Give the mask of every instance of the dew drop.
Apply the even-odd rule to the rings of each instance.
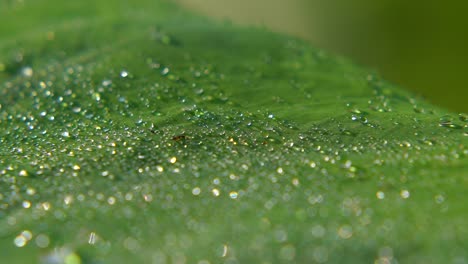
[[[111,196],[112,197],[109,197],[107,201],[109,205],[114,205],[116,201],[115,197]]]
[[[220,191],[219,190],[215,188],[215,189],[212,190],[212,194],[216,197],[218,197],[220,195]]]
[[[169,75],[170,69],[166,67],[165,67],[161,70],[161,75],[166,76],[168,73]]]
[[[153,200],[153,196],[150,194],[147,194],[143,195],[144,200],[147,202],[151,202]],[[131,200],[131,197],[130,198]]]
[[[31,207],[31,202],[26,200],[22,203],[23,208],[28,209]]]
[[[353,233],[352,227],[348,225],[342,225],[338,230],[338,234],[340,238],[344,239],[348,239],[352,237]]]
[[[445,197],[443,195],[439,194],[434,197],[436,203],[440,204],[444,202],[445,201]]]
[[[21,235],[26,238],[27,241],[31,240],[33,236],[32,235],[31,231],[27,230],[23,230],[25,231],[22,231]]]
[[[33,75],[33,69],[31,67],[27,66],[28,67],[23,67],[21,70],[21,74],[25,77],[32,77]]]
[[[376,197],[381,200],[385,198],[385,193],[381,191],[379,191],[376,193]]]
[[[24,247],[27,243],[27,241],[25,237],[21,235],[20,235],[16,237],[15,236],[14,242],[15,246],[20,247]]]
[[[320,238],[324,236],[326,232],[326,229],[321,225],[317,225],[313,227],[312,226],[311,232],[314,237]]]
[[[192,194],[196,196],[197,196],[201,193],[201,189],[198,187],[196,187],[192,189]]]
[[[105,87],[109,87],[112,83],[112,81],[110,80],[104,80],[102,83],[103,86]]]
[[[234,191],[231,191],[229,194],[230,198],[233,199],[237,199],[238,197],[238,192]]]
[[[72,110],[74,113],[78,113],[81,112],[81,107],[73,107]]]
[[[36,244],[39,248],[47,248],[49,245],[50,241],[48,236],[43,234],[39,234],[36,238],[35,240]]]
[[[299,187],[299,182],[300,184],[299,179],[295,178],[292,180],[292,184],[297,187],[298,185]]]
[[[468,115],[466,114],[460,113],[459,116],[459,120],[463,122],[468,122]]]
[[[32,196],[33,195],[37,192],[36,191],[34,188],[28,187],[30,188],[27,188],[26,192],[27,194]]]
[[[73,201],[73,196],[69,195],[68,195],[64,197],[64,201],[65,205],[70,205]]]
[[[457,129],[461,129],[462,127],[461,125],[455,124],[453,118],[449,115],[445,115],[440,118],[439,126],[448,128]]]
[[[410,192],[407,190],[401,190],[400,195],[403,199],[406,199],[410,197]]]
[[[65,247],[61,248],[54,248],[49,254],[44,257],[43,262],[46,263],[56,263],[75,264],[81,264],[82,262],[80,256],[69,248]]]
[[[120,77],[125,78],[129,76],[129,74],[126,70],[122,70],[120,73]]]

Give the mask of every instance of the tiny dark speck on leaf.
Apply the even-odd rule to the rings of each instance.
[[[172,140],[177,141],[179,141],[184,140],[189,138],[187,136],[182,134],[183,135],[177,135],[172,137]]]

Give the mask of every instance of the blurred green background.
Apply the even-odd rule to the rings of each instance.
[[[457,112],[468,112],[468,28],[468,1],[444,1],[360,0],[237,0],[174,0],[195,11],[222,20],[229,20],[239,24],[263,26],[275,31],[286,33],[304,38],[316,46],[347,57],[360,64],[375,70],[388,80],[410,90],[436,104]]]

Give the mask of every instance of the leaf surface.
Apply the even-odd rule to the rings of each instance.
[[[344,59],[313,48],[303,41],[257,29],[217,24],[179,9],[172,4],[156,1],[31,1],[0,3],[0,200],[0,244],[4,263],[45,262],[50,263],[359,263],[378,261],[382,263],[463,263],[467,261],[468,233],[466,200],[468,161],[467,116],[454,114],[427,103]]]

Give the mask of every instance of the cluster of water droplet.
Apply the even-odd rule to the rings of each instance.
[[[180,64],[146,55],[152,52],[152,47],[132,59],[141,61],[136,67],[127,66],[108,69],[98,63],[83,64],[71,62],[67,66],[55,61],[38,69],[27,65],[19,69],[18,75],[1,84],[0,123],[4,129],[0,133],[0,209],[0,237],[8,237],[16,247],[27,248],[33,246],[47,250],[45,262],[81,263],[82,256],[76,252],[83,250],[111,258],[111,252],[121,251],[145,261],[214,263],[224,260],[234,263],[262,258],[267,262],[312,260],[319,263],[340,259],[333,253],[351,249],[350,244],[373,237],[376,263],[391,263],[395,258],[394,249],[388,245],[397,231],[400,237],[411,227],[430,228],[419,223],[408,224],[408,228],[398,228],[400,209],[423,204],[437,209],[438,215],[447,212],[448,194],[432,188],[424,196],[418,192],[422,178],[439,179],[441,172],[422,169],[426,166],[447,166],[457,163],[468,154],[465,145],[452,143],[459,138],[446,136],[445,128],[462,129],[468,136],[466,115],[460,115],[458,121],[449,116],[442,116],[438,128],[435,113],[415,106],[415,100],[398,94],[371,76],[362,76],[362,80],[374,94],[367,102],[340,102],[342,112],[312,123],[307,120],[282,118],[296,109],[314,107],[314,88],[301,85],[300,76],[288,84],[302,94],[297,105],[288,105],[288,100],[274,94],[281,91],[267,90],[272,109],[249,105],[250,85],[270,80],[268,69],[276,56],[259,56],[253,62],[256,66],[216,65],[195,52],[185,55]],[[287,42],[291,57],[284,64],[295,69],[308,66],[301,45]],[[159,29],[151,31],[151,39],[174,50],[178,42]],[[431,120],[427,122],[399,113],[408,108]],[[314,53],[311,65],[320,64],[325,55]],[[245,75],[246,79],[230,77],[236,69]],[[178,56],[180,52],[173,51],[170,56]]]

